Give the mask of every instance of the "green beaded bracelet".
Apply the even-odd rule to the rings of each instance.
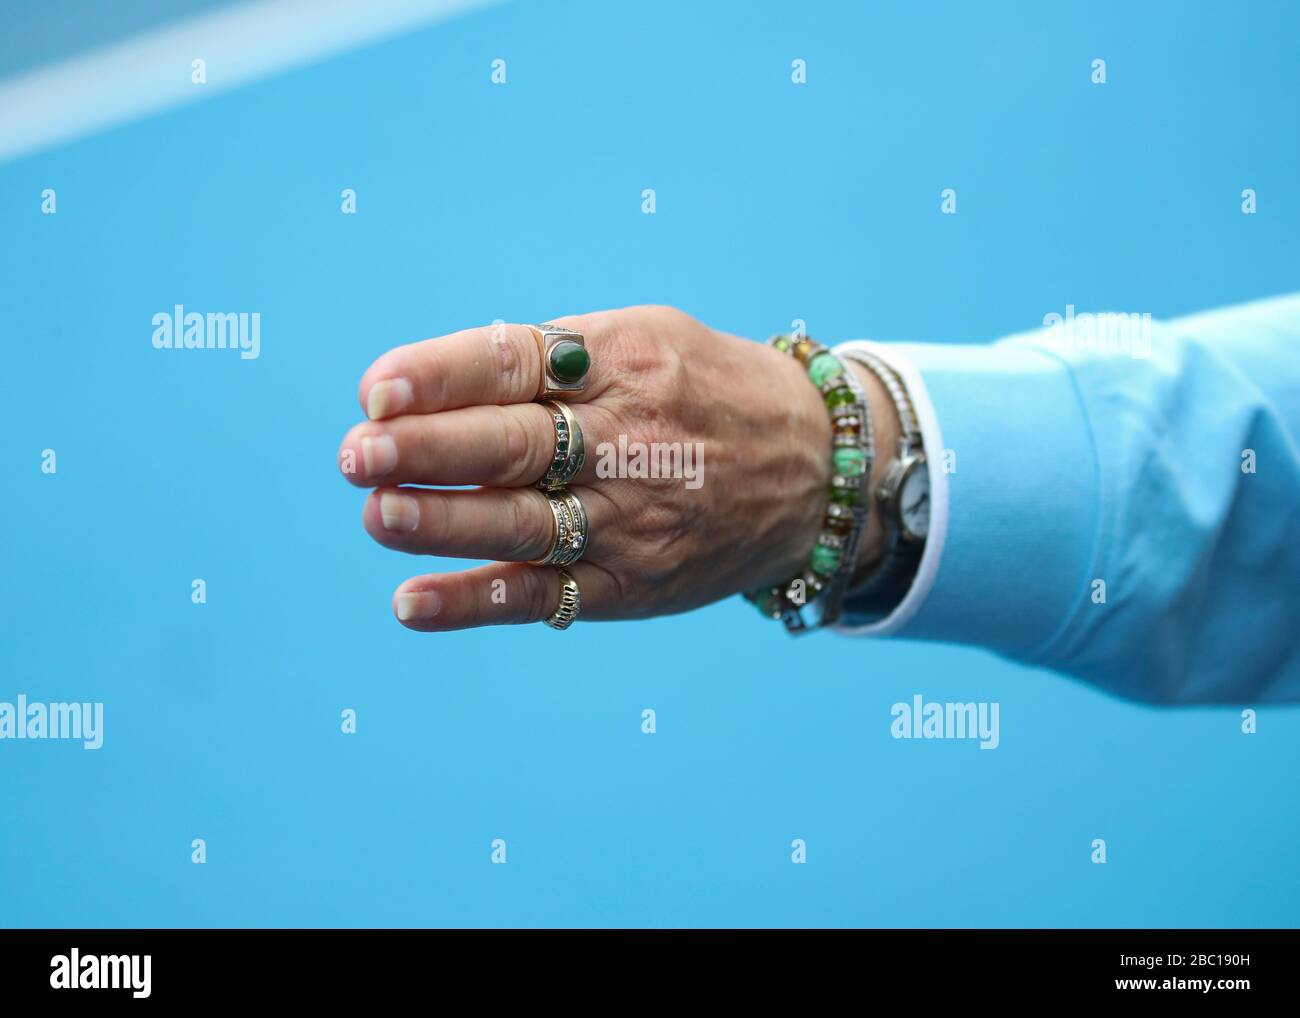
[[[844,593],[856,563],[857,549],[866,524],[870,503],[868,487],[874,461],[874,442],[867,398],[851,370],[824,346],[805,336],[777,335],[768,344],[801,362],[824,399],[832,421],[832,477],[822,529],[804,570],[784,584],[745,594],[766,616],[783,621],[789,632],[803,632],[837,621]]]

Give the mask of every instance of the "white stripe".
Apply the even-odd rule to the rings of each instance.
[[[187,19],[0,82],[0,162],[223,91],[491,3],[499,0],[253,0]],[[192,60],[206,62],[207,84],[193,84],[191,77]]]

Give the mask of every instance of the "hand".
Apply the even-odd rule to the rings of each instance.
[[[830,422],[823,401],[797,361],[762,345],[719,332],[670,307],[638,307],[553,320],[583,334],[592,360],[585,391],[566,399],[585,434],[586,465],[569,486],[588,510],[589,538],[583,559],[567,568],[582,590],[581,620],[636,618],[685,611],[736,593],[785,580],[803,568],[821,526],[830,474]],[[531,331],[521,326],[487,326],[393,349],[379,358],[360,380],[359,399],[371,420],[351,428],[340,449],[340,467],[352,484],[376,488],[365,504],[362,523],[374,539],[388,547],[417,554],[500,561],[460,572],[419,576],[404,582],[394,594],[393,611],[408,628],[429,631],[542,620],[556,611],[560,590],[556,569],[526,564],[547,552],[553,520],[546,498],[534,487],[551,462],[555,439],[549,413],[534,399],[541,371],[539,349]],[[692,451],[674,460],[682,477],[617,477],[619,443],[653,452],[670,442]],[[861,371],[877,424],[878,465],[889,448],[888,397],[869,372]],[[864,559],[880,541],[875,522],[864,537]],[[476,490],[441,490],[410,486],[480,485]]]

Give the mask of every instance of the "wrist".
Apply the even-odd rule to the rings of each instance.
[[[791,423],[800,418],[797,409],[807,403],[811,417],[821,423],[809,429],[821,439],[803,447],[804,456],[825,445],[834,426],[831,463],[822,462],[806,476],[828,481],[826,499],[785,501],[785,511],[802,515],[814,506],[821,518],[808,514],[808,524],[817,528],[811,539],[812,551],[794,578],[750,591],[747,595],[770,618],[781,619],[792,632],[829,623],[839,617],[843,595],[864,568],[882,556],[886,540],[885,527],[872,511],[875,492],[890,462],[896,458],[901,428],[887,381],[853,362],[846,362],[814,340],[781,335],[773,338],[769,346],[785,356],[785,363],[813,381],[811,386],[798,387],[802,394],[790,408]],[[802,609],[810,597],[823,598],[811,620],[803,617]],[[803,525],[786,528],[791,536],[802,536]],[[804,427],[786,428],[791,437],[805,433]],[[870,465],[869,475],[863,476],[863,461]]]

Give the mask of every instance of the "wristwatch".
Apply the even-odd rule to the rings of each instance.
[[[903,598],[915,577],[928,535],[931,503],[928,466],[916,413],[899,375],[872,353],[855,349],[843,354],[876,375],[894,402],[900,424],[900,435],[895,458],[888,463],[874,494],[885,534],[885,552],[879,564],[865,579],[849,589],[844,599],[844,611],[867,623],[886,617]]]

